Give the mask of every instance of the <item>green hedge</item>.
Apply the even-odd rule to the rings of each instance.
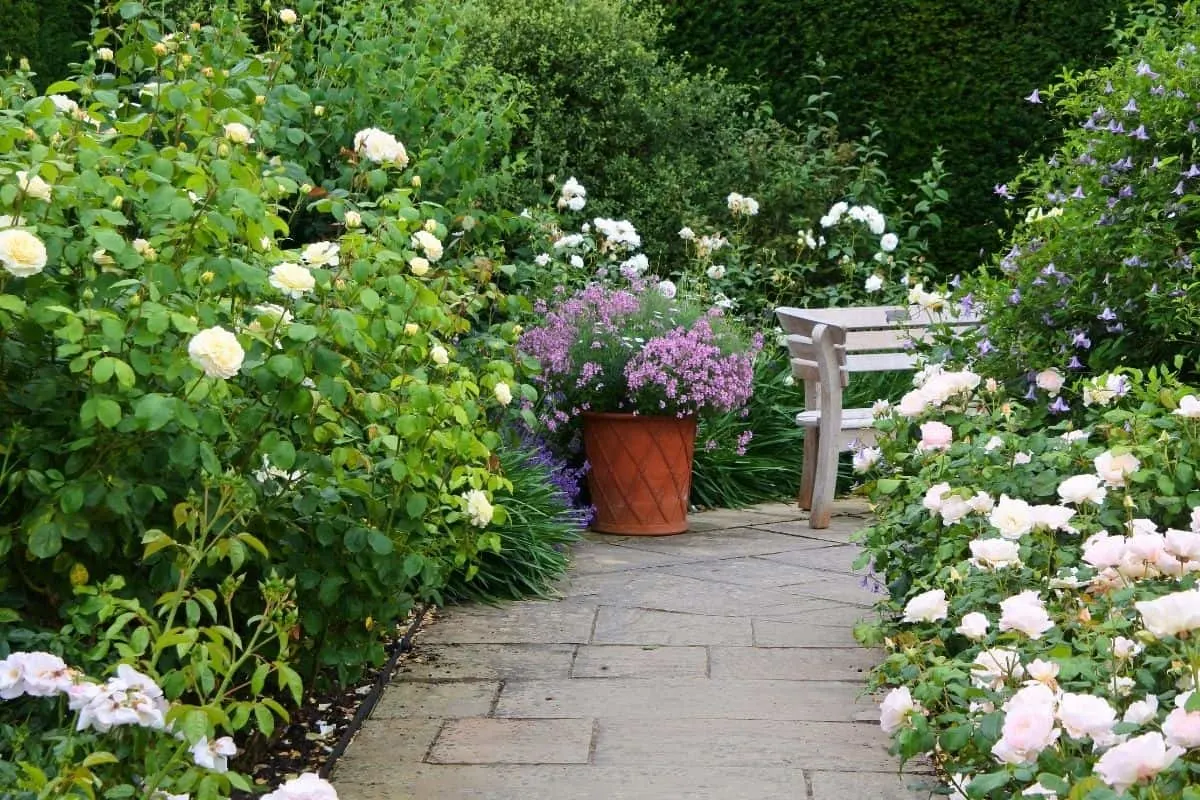
[[[673,51],[689,53],[697,63],[724,68],[734,80],[759,84],[782,121],[798,118],[814,85],[803,76],[816,72],[839,76],[829,102],[844,126],[858,130],[873,118],[882,128],[881,148],[891,156],[893,177],[915,178],[925,169],[934,146],[944,144],[952,199],[940,241],[934,245],[938,262],[965,269],[975,263],[979,249],[995,247],[1003,207],[992,194],[992,185],[1005,182],[1017,171],[1021,154],[1055,135],[1055,125],[1022,98],[1056,79],[1064,67],[1090,66],[1112,57],[1110,17],[1127,15],[1131,3],[1121,0],[1061,0],[1047,4],[1017,0],[845,0],[836,4],[811,0],[686,0],[662,3],[674,29],[666,42]]]
[[[80,56],[76,45],[88,37],[91,14],[91,3],[84,0],[0,0],[0,67],[10,60],[14,63],[25,57],[38,75],[38,85],[43,87],[66,74],[68,64]]]

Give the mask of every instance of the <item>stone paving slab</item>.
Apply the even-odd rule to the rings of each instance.
[[[828,721],[850,722],[854,713],[874,704],[860,698],[862,687],[844,682],[773,680],[670,679],[653,680],[631,679],[508,682],[504,684],[494,714],[507,717],[599,717],[645,720],[659,719],[667,708],[676,719],[752,719]]]
[[[476,718],[447,721],[429,753],[428,762],[436,764],[588,764],[596,722],[591,719],[514,719]]]
[[[871,617],[874,598],[851,568],[858,550],[849,540],[867,522],[841,512],[825,531],[808,528],[807,514],[785,503],[693,515],[692,532],[672,537],[615,537],[591,534],[573,551],[573,569],[560,585],[562,599],[492,607],[466,606],[449,609],[416,640],[416,648],[335,770],[334,781],[342,800],[487,798],[491,800],[916,800],[930,791],[908,787],[922,775],[899,777],[878,724],[878,705],[864,694],[865,674],[879,654],[859,648],[851,635],[855,622]],[[841,504],[841,510],[862,514],[866,507]],[[905,773],[928,771],[927,765],[909,764]]]
[[[451,681],[474,680],[500,681],[514,679],[548,679],[569,677],[576,646],[571,644],[428,644],[419,637],[413,655],[403,662],[397,676],[399,681]]]
[[[665,646],[590,645],[579,647],[571,671],[571,678],[637,678],[644,679],[667,678],[703,678],[708,676],[708,652],[705,647],[689,646]]]
[[[752,647],[709,647],[710,674],[713,679],[767,680],[828,680],[851,681],[860,686],[865,679],[867,671],[879,660],[879,654],[857,646],[840,648]]]
[[[670,645],[707,645],[714,644],[753,645],[752,621],[743,617],[688,614],[636,608],[600,607],[592,641],[603,644]]]

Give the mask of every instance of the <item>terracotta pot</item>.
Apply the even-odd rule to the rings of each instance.
[[[685,532],[697,425],[694,417],[681,418],[612,413],[588,413],[583,414],[584,446],[589,463],[588,482],[596,514],[591,526],[594,531],[626,535],[667,535]]]

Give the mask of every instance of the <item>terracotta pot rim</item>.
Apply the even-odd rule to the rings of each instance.
[[[658,420],[685,421],[695,418],[696,414],[687,414],[682,416],[670,415],[658,415],[633,412],[605,412],[583,411],[580,416],[601,419],[626,419],[633,418],[653,420]]]

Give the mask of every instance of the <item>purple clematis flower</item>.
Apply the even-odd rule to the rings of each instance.
[[[1153,72],[1150,66],[1145,61],[1141,61],[1138,66],[1135,74],[1139,76],[1154,78],[1159,77],[1158,73]]]
[[[994,194],[1007,199],[1013,199],[1013,195],[1006,184],[998,184],[994,186]]]
[[[1034,104],[1042,104],[1042,100],[1039,93],[1039,90],[1035,88],[1032,93],[1028,96],[1024,98],[1027,102]]]
[[[1092,343],[1090,339],[1084,331],[1078,331],[1074,333],[1072,343],[1075,347],[1083,349],[1090,349]]]
[[[1086,195],[1084,192],[1082,185],[1079,185],[1070,196],[1071,198],[1076,199],[1085,199]]]
[[[1059,414],[1066,413],[1070,410],[1070,406],[1065,401],[1062,395],[1059,395],[1049,407],[1049,409],[1052,413]]]
[[[1008,298],[1008,303],[1011,305],[1017,305],[1022,301],[1022,296],[1018,288],[1014,288],[1012,292]]]
[[[1121,109],[1126,113],[1136,113],[1140,110],[1134,98],[1130,98],[1127,104]]]
[[[1102,312],[1097,317],[1098,320],[1109,322],[1116,320],[1118,316],[1107,306],[1105,306]]]
[[[1147,133],[1144,125],[1140,125],[1135,130],[1129,133],[1129,136],[1140,141],[1149,141],[1150,137]]]
[[[1067,365],[1069,369],[1078,370],[1084,368],[1084,365],[1080,361],[1077,356],[1073,355]]]
[[[1186,188],[1184,183],[1181,179],[1177,184],[1172,191],[1172,193],[1178,196],[1183,196],[1186,192]]]

